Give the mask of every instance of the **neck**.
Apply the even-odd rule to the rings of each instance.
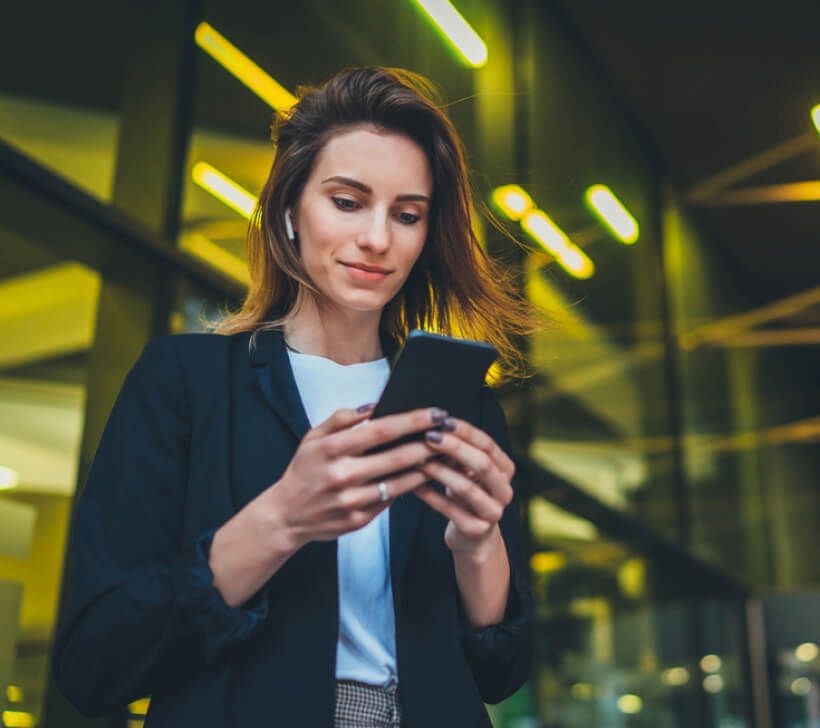
[[[284,338],[289,346],[301,353],[322,356],[343,365],[374,361],[384,356],[379,335],[379,324],[381,311],[358,311],[321,310],[313,300],[306,298],[291,315],[284,325]]]

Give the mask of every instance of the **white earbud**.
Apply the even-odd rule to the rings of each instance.
[[[286,231],[289,240],[293,242],[295,239],[295,233],[292,224],[290,208],[286,208],[284,215]]]

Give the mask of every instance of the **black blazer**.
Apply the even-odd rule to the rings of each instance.
[[[207,554],[214,531],[281,476],[309,426],[280,331],[260,333],[252,350],[249,335],[185,334],[152,338],[127,376],[110,415],[76,509],[66,578],[67,606],[57,631],[52,660],[53,675],[60,689],[82,713],[92,716],[108,713],[142,696],[152,695],[145,728],[192,726],[333,728],[338,621],[337,540],[304,545],[247,603],[231,609],[213,586]],[[510,596],[502,623],[478,630],[469,628],[459,600],[452,557],[443,539],[446,519],[409,493],[390,506],[390,558],[395,609],[399,689],[405,725],[411,728],[472,728],[492,726],[483,703],[497,703],[519,689],[528,677],[531,659],[532,600],[519,540],[519,502],[517,494],[500,522],[512,567]],[[493,392],[485,386],[469,411],[451,413],[484,428],[510,454],[506,421]],[[387,356],[395,352],[395,341],[382,337]]]

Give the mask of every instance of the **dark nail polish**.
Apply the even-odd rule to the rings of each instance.
[[[447,416],[448,413],[444,410],[439,408],[435,408],[431,410],[430,414],[432,422],[436,424],[440,424]]]
[[[425,438],[430,441],[436,443],[441,443],[443,437],[441,433],[434,430],[430,430],[425,433]]]
[[[443,421],[442,425],[442,429],[449,432],[452,432],[456,430],[456,423],[454,419],[448,417]]]
[[[356,411],[359,413],[363,413],[372,410],[375,406],[376,403],[367,403],[357,407]]]

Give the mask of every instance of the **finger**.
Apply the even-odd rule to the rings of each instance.
[[[419,498],[441,514],[447,519],[453,521],[458,529],[470,538],[479,538],[487,532],[489,524],[468,511],[465,507],[455,502],[446,496],[439,493],[430,485],[421,485],[413,491],[413,495]]]
[[[372,484],[356,488],[357,491],[361,491],[368,500],[366,504],[346,512],[341,516],[341,523],[345,533],[361,528],[369,523],[382,512],[391,506],[399,496],[413,491],[428,481],[421,473],[413,472],[399,478],[391,480],[388,485],[390,496],[385,502],[381,500],[377,484]]]
[[[513,461],[489,434],[468,422],[460,418],[448,416],[441,425],[443,430],[471,445],[475,448],[485,453],[490,459],[494,461],[500,470],[511,480],[515,471],[515,465]]]
[[[447,488],[478,517],[490,523],[497,523],[502,517],[505,505],[495,499],[482,487],[454,468],[440,461],[432,461],[417,467],[432,480],[440,483]]]
[[[376,404],[374,403],[369,403],[357,408],[341,408],[336,410],[329,417],[319,424],[309,430],[305,437],[307,439],[313,439],[327,436],[333,433],[346,430],[356,424],[368,418]]]
[[[379,482],[385,482],[389,498],[387,502],[395,501],[399,497],[412,491],[419,486],[427,482],[428,478],[423,472],[412,470],[404,474],[392,477],[383,481],[371,481],[359,486],[349,488],[339,494],[339,500],[344,509],[369,511],[379,510],[379,506],[385,502],[380,500]]]
[[[355,456],[350,459],[355,479],[360,482],[369,481],[377,481],[386,476],[394,476],[424,463],[437,456],[431,452],[423,441],[401,444],[371,455]]]
[[[324,445],[327,457],[339,457],[343,455],[359,455],[373,447],[395,440],[402,436],[416,432],[420,433],[426,429],[439,425],[446,416],[446,412],[437,408],[420,408],[408,412],[380,417],[367,420],[366,426],[351,428],[329,434]]]
[[[485,451],[479,449],[469,442],[451,432],[434,430],[427,433],[426,442],[429,448],[451,458],[456,462],[466,471],[472,471],[474,480],[495,499],[506,506],[512,499],[513,493],[509,478],[500,467],[497,461]],[[492,439],[487,436],[493,446],[497,447]]]

